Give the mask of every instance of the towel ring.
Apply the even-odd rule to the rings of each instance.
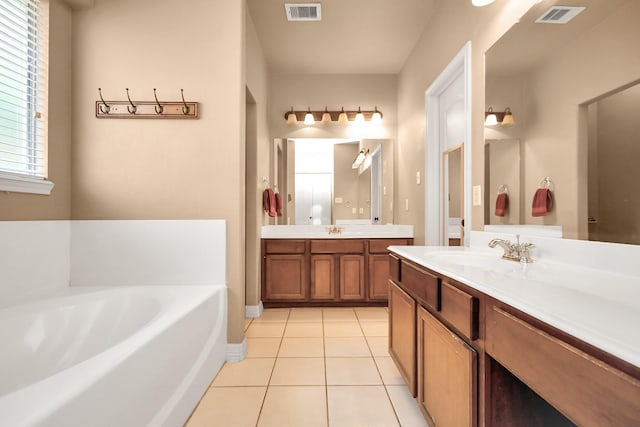
[[[498,187],[498,194],[508,194],[508,188],[506,184],[503,184]]]
[[[538,188],[543,189],[551,189],[553,186],[554,185],[549,176],[547,176],[539,182],[538,187]]]

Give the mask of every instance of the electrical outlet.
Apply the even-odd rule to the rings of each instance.
[[[416,174],[416,184],[419,185],[420,185],[421,180],[420,171],[417,171]]]
[[[472,189],[472,205],[475,206],[481,206],[482,202],[482,198],[481,185],[474,185]]]
[[[409,211],[409,199],[405,199],[405,211]]]
[[[383,195],[387,196],[385,195],[387,195],[387,191],[386,186],[383,186]]]
[[[352,209],[352,214],[356,214],[357,212],[356,208],[354,206]]]
[[[361,214],[365,213],[364,212],[363,208],[359,208],[359,213]]]
[[[335,200],[335,204],[342,204],[343,202],[343,198],[339,197],[336,197]]]

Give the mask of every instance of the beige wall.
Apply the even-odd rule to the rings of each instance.
[[[58,0],[50,0],[49,49],[49,91],[48,124],[49,178],[55,185],[50,196],[0,192],[0,220],[60,220],[69,219],[71,214],[71,165],[70,161],[71,139],[71,38],[72,14],[69,8]]]
[[[230,0],[177,2],[169,0],[98,0],[93,8],[75,12],[73,22],[73,85],[72,219],[225,219],[227,223],[227,274],[229,297],[229,342],[239,342],[243,336],[245,250],[245,122],[244,30],[245,22],[244,2]],[[133,100],[152,100],[154,86],[161,100],[178,100],[183,87],[186,99],[201,102],[200,120],[98,120],[93,116],[98,87],[102,88],[105,99],[126,100],[125,88],[129,88]]]
[[[425,196],[424,179],[416,185],[416,171],[424,177],[425,154],[425,91],[460,50],[468,40],[472,41],[471,64],[472,93],[471,106],[473,116],[472,127],[472,185],[484,185],[484,126],[484,52],[534,4],[536,0],[516,1],[500,0],[489,6],[481,8],[475,7],[467,0],[440,1],[439,6],[400,74],[398,81],[398,131],[396,200],[401,203],[396,211],[396,222],[404,224],[414,224],[415,244],[423,244],[425,240],[424,220]],[[473,230],[482,229],[484,222],[483,206],[472,208],[472,226]],[[404,200],[409,199],[409,211],[405,210]]]
[[[268,89],[268,72],[265,58],[250,15],[247,10],[245,15],[246,25],[245,33],[246,59],[246,86],[252,97],[254,103],[249,107],[251,111],[247,116],[247,130],[251,135],[247,134],[246,222],[246,289],[245,304],[253,306],[258,305],[260,301],[260,268],[261,264],[260,251],[260,226],[270,223],[269,216],[262,210],[262,192],[265,188],[261,178],[266,176],[272,185],[277,182],[271,167],[274,153],[272,141],[269,135],[267,119]]]

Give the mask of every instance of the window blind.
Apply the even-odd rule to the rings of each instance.
[[[41,0],[1,0],[0,5],[0,172],[43,178],[47,177],[47,151],[48,41],[48,4]]]

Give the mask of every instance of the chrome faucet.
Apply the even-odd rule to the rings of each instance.
[[[501,239],[493,239],[489,242],[488,246],[492,248],[499,246],[503,248],[504,252],[502,258],[504,259],[526,263],[530,263],[534,261],[530,257],[529,249],[530,249],[536,246],[531,243],[520,243],[519,239],[519,235],[516,235],[517,242],[513,243],[507,240]]]
[[[326,227],[328,234],[341,234],[342,228],[343,227],[333,226],[328,226],[330,227]]]

